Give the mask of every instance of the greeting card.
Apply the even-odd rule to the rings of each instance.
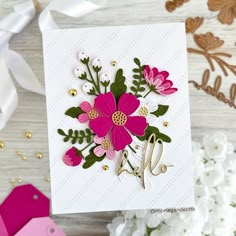
[[[181,23],[168,24],[100,27],[48,31],[43,33],[44,60],[47,100],[48,126],[51,178],[52,209],[54,214],[120,210],[137,209],[176,209],[193,206],[193,173],[191,144],[186,49],[185,26]]]

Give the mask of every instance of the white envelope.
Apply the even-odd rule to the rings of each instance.
[[[146,209],[156,209],[161,210],[186,208],[194,206],[193,162],[192,158],[187,63],[185,29],[184,23],[101,27],[54,30],[43,33],[44,61],[46,88],[51,179],[52,210],[54,214],[123,210]],[[153,132],[157,142],[147,144],[147,140]],[[93,90],[87,85],[88,81],[97,84]],[[80,61],[89,57],[89,72],[85,61]],[[105,90],[104,83],[110,79],[110,83]],[[120,168],[122,156],[124,167]],[[143,97],[148,93],[145,98],[137,98],[139,94]],[[89,90],[96,95],[88,95]],[[140,70],[134,70],[140,64]],[[151,151],[154,146],[153,154],[151,159]],[[170,90],[177,87],[177,91]],[[90,103],[91,107],[85,107]]]

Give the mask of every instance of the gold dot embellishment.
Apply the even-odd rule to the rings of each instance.
[[[113,113],[112,118],[113,123],[119,126],[123,126],[127,121],[127,117],[124,113],[120,111],[115,111],[117,112]]]
[[[0,141],[0,149],[6,148],[5,147],[5,143],[2,141]]]
[[[51,177],[47,176],[44,178],[46,182],[50,182],[50,178]]]
[[[112,66],[116,66],[117,65],[117,61],[113,60],[111,63]]]
[[[32,133],[30,132],[25,132],[25,136],[27,139],[31,139],[32,137]]]
[[[167,169],[167,166],[166,165],[162,165],[160,169],[161,169],[161,173],[166,173]]]
[[[107,165],[105,165],[102,167],[104,171],[108,171],[109,170],[109,166]]]
[[[169,127],[169,122],[168,121],[164,121],[163,124],[164,127]]]
[[[43,158],[43,153],[41,152],[39,152],[35,154],[36,158],[41,159]]]
[[[76,96],[77,94],[77,90],[75,89],[71,89],[70,88],[69,93],[71,96]]]

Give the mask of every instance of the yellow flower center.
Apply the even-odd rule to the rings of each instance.
[[[140,116],[142,116],[146,117],[148,114],[149,113],[147,107],[141,107],[138,112]]]
[[[127,122],[127,117],[124,113],[120,111],[115,111],[117,112],[113,113],[112,118],[113,123],[117,125],[122,126]]]
[[[90,110],[88,113],[88,115],[90,119],[94,119],[98,117],[98,115],[97,111],[93,110]]]
[[[112,146],[111,142],[107,139],[104,139],[104,140],[101,145],[102,145],[102,148],[106,150],[110,149]]]

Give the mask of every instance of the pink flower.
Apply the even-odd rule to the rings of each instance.
[[[108,159],[113,160],[115,157],[115,151],[111,140],[110,135],[106,135],[105,137],[98,137],[97,134],[94,138],[94,143],[101,144],[94,149],[94,154],[99,157],[103,156],[105,154]]]
[[[81,151],[80,151],[74,147],[71,148],[67,151],[63,157],[63,161],[66,165],[71,166],[76,166],[80,164],[83,159],[83,157]]]
[[[80,104],[80,108],[86,113],[81,114],[78,116],[78,120],[82,123],[84,123],[90,120],[94,119],[98,117],[98,112],[93,108],[89,102],[85,101]]]
[[[89,126],[98,137],[102,137],[106,136],[111,131],[111,138],[114,149],[118,151],[123,150],[126,146],[132,142],[132,138],[130,134],[131,133],[138,136],[143,136],[145,132],[147,125],[146,118],[139,116],[129,116],[136,111],[140,104],[140,101],[133,95],[126,93],[122,94],[118,101],[118,105],[116,105],[116,101],[114,95],[110,92],[98,95],[95,99],[95,102],[94,106],[101,116],[100,116],[95,119],[91,120]]]
[[[169,75],[170,74],[166,71],[160,71],[160,73],[156,67],[153,67],[151,70],[150,66],[146,65],[145,69],[143,71],[144,78],[146,82],[149,86],[151,90],[156,92],[162,95],[166,95],[171,94],[177,91],[179,89],[171,87],[173,86],[173,82],[169,80],[167,80],[167,78]]]

